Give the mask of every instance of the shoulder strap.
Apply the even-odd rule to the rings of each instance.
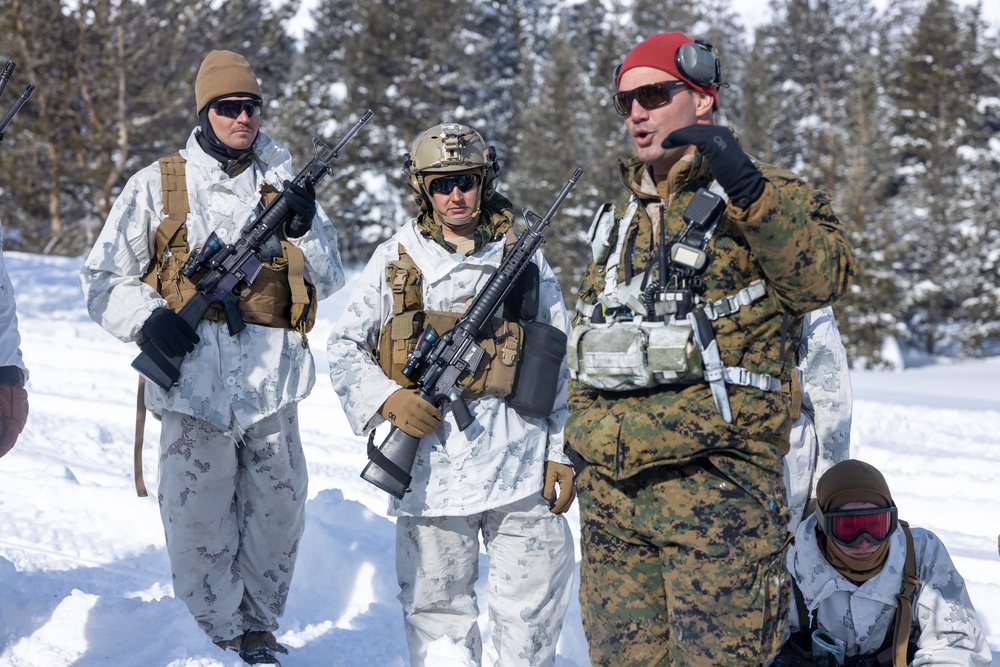
[[[157,267],[166,249],[170,248],[173,253],[188,252],[185,222],[186,216],[190,209],[186,184],[186,161],[179,153],[159,159],[161,175],[162,201],[163,211],[166,216],[157,228],[154,245],[154,252],[149,272],[143,277],[144,281],[159,292],[159,286]]]
[[[903,573],[903,580],[900,592],[897,596],[897,610],[893,643],[893,667],[907,667],[907,650],[912,620],[912,598],[919,580],[916,574],[915,553],[914,542],[907,522],[900,520],[898,523],[903,532],[906,539],[906,554]]]
[[[158,160],[161,173],[162,205],[166,216],[157,229],[151,266],[142,280],[158,292],[161,288],[159,281],[159,263],[166,248],[183,252],[188,251],[185,224],[186,216],[190,209],[186,184],[186,162],[179,152]],[[138,497],[146,497],[147,493],[143,477],[142,456],[146,410],[144,400],[145,380],[140,374],[137,391],[136,426],[133,451],[134,477],[136,490]]]
[[[177,238],[177,234],[184,226],[187,214],[190,210],[190,206],[186,182],[186,162],[179,152],[173,155],[159,159],[161,174],[161,183],[163,194],[163,211],[167,216],[157,229],[156,244],[158,255],[167,247],[175,248],[180,247],[187,251],[186,233]]]

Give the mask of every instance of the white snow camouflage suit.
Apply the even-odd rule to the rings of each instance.
[[[308,395],[315,381],[314,361],[300,334],[292,330],[248,324],[240,334],[231,336],[225,323],[203,320],[196,329],[201,340],[181,364],[179,384],[167,391],[147,382],[145,399],[147,407],[161,420],[158,496],[172,568],[175,595],[185,602],[205,632],[216,641],[227,641],[249,630],[274,631],[283,611],[303,525],[308,481],[297,422],[297,403]],[[141,279],[153,261],[155,232],[164,216],[159,163],[154,163],[136,173],[126,184],[79,276],[90,316],[121,341],[136,341],[148,316],[167,302]],[[294,178],[289,151],[262,132],[257,135],[253,165],[232,179],[198,144],[195,129],[181,154],[186,160],[186,179],[190,208],[186,221],[189,248],[198,249],[213,230],[227,243],[235,242],[261,200],[260,187],[266,182],[281,191],[284,180]],[[345,284],[333,225],[319,206],[310,231],[291,242],[303,250],[306,280],[315,287],[317,299],[325,298]],[[268,257],[282,254],[274,238],[266,246]]]
[[[541,494],[546,460],[570,464],[563,451],[562,426],[567,414],[566,389],[569,374],[563,361],[555,406],[548,419],[524,418],[507,406],[503,399],[485,394],[469,402],[475,422],[463,432],[459,431],[450,408],[443,408],[443,422],[434,433],[421,439],[413,467],[411,489],[401,501],[390,497],[389,514],[397,517],[397,570],[412,665],[423,665],[432,641],[446,637],[468,648],[471,659],[480,664],[482,650],[474,585],[478,577],[479,533],[483,535],[489,566],[489,609],[492,644],[500,665],[554,665],[556,645],[570,597],[574,564],[572,540],[565,518],[551,513]],[[384,422],[377,410],[400,386],[386,376],[372,358],[382,326],[392,317],[393,296],[386,279],[386,265],[399,257],[400,243],[423,274],[423,307],[428,309],[460,313],[485,284],[503,258],[504,240],[494,240],[469,256],[451,252],[423,234],[413,220],[377,248],[358,281],[327,343],[331,378],[354,432],[360,436]],[[538,321],[568,330],[569,322],[557,280],[539,252],[534,259],[541,269]]]

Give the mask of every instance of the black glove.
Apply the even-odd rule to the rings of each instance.
[[[714,177],[724,189],[733,203],[744,209],[760,197],[765,187],[765,179],[739,145],[731,131],[725,126],[697,124],[673,131],[662,143],[662,147],[666,149],[689,145],[694,145],[705,158]]]
[[[200,342],[200,338],[190,324],[168,307],[162,307],[153,311],[141,328],[143,335],[152,342],[161,351],[172,356],[181,356],[192,351],[196,343]]]
[[[285,237],[290,238],[297,238],[302,236],[311,228],[313,220],[316,214],[316,199],[314,185],[306,179],[304,186],[287,181],[284,182],[286,200],[295,214],[285,225]]]

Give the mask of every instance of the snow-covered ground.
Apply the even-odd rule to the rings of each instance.
[[[129,366],[137,348],[114,340],[87,317],[75,275],[82,260],[11,253],[4,255],[16,291],[24,355],[30,370],[30,420],[15,449],[0,463],[0,667],[198,667],[243,665],[233,654],[223,654],[202,634],[182,603],[172,597],[169,568],[155,499],[157,422],[147,420],[145,470],[151,497],[136,498],[132,477],[136,376]],[[1000,358],[987,361],[931,365],[897,374],[858,373],[853,376],[856,396],[852,454],[883,470],[904,519],[935,531],[944,541],[966,581],[994,652],[994,662],[1000,666],[1000,560],[997,549],[1000,512]],[[307,527],[279,640],[293,648],[287,667],[390,667],[408,664],[395,582],[392,521],[385,516],[385,494],[358,477],[365,460],[365,442],[351,434],[326,375],[325,340],[348,293],[344,290],[322,304],[311,342],[320,372],[314,393],[301,407],[301,420],[310,473]],[[558,667],[583,667],[589,664],[577,603],[572,604],[560,642]],[[462,664],[449,661],[444,645],[437,665]],[[569,515],[575,531],[579,518],[575,504]],[[481,558],[482,581],[488,566]]]

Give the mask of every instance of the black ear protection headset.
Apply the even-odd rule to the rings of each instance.
[[[697,38],[694,42],[683,44],[676,52],[675,61],[679,71],[683,76],[699,86],[708,86],[721,87],[721,63],[715,52],[713,45]]]
[[[717,88],[728,87],[729,84],[721,83],[721,63],[712,44],[696,38],[693,42],[683,44],[677,51],[675,55],[675,62],[682,77],[699,86],[713,86]],[[622,64],[618,64],[614,69],[612,85],[617,86]]]

